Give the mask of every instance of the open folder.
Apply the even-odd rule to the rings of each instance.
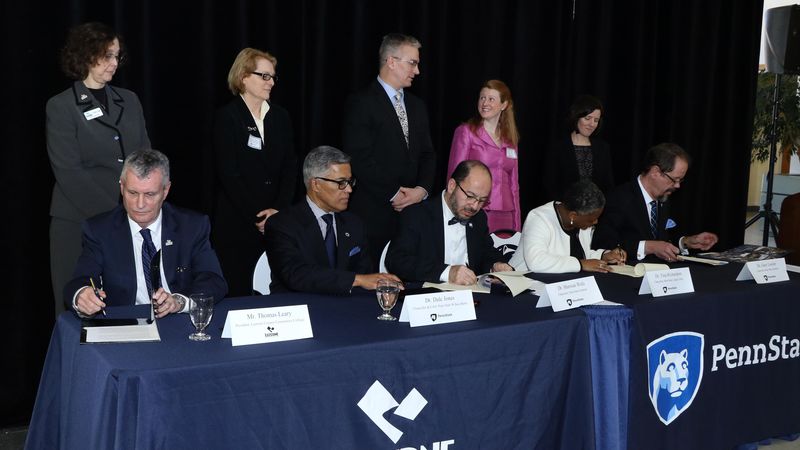
[[[494,277],[502,281],[509,289],[514,297],[532,286],[533,280],[524,276],[529,272],[505,271],[503,272],[494,272],[480,275],[476,284],[466,286],[447,283],[440,283],[424,282],[423,288],[436,288],[444,291],[467,290],[479,293],[490,293],[490,283],[488,277]]]
[[[160,342],[160,336],[152,305],[139,305],[130,307],[107,308],[109,318],[90,318],[81,320],[80,344],[99,343],[153,342]],[[146,310],[150,317],[141,317],[142,313]]]

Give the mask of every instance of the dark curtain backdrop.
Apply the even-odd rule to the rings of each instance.
[[[365,85],[377,75],[377,49],[381,36],[393,30],[415,35],[422,41],[420,75],[411,89],[428,103],[434,144],[439,156],[437,189],[443,185],[452,131],[475,112],[479,84],[490,77],[504,80],[512,89],[520,132],[520,181],[524,211],[548,201],[541,192],[543,150],[566,131],[563,118],[574,96],[592,92],[605,103],[603,136],[611,145],[617,182],[633,177],[645,149],[658,142],[673,140],[695,157],[686,183],[674,197],[676,219],[687,231],[713,230],[719,233],[721,249],[742,243],[762,2],[758,1],[626,1],[608,0],[510,1],[404,1],[391,4],[366,0],[224,1],[202,0],[187,2],[105,0],[101,1],[5,2],[0,7],[4,69],[2,177],[6,198],[2,241],[4,276],[3,374],[0,427],[28,421],[53,323],[48,246],[48,210],[53,180],[46,154],[44,130],[46,100],[70,85],[59,71],[57,54],[69,26],[94,19],[112,25],[124,36],[130,58],[112,82],[140,94],[153,146],[169,154],[173,165],[172,202],[209,213],[214,186],[209,144],[213,110],[231,98],[224,80],[237,51],[248,45],[272,52],[278,59],[279,80],[273,92],[273,101],[287,108],[293,121],[300,155],[319,144],[340,145],[342,106],[347,94]],[[73,380],[77,383],[95,383],[103,380]]]

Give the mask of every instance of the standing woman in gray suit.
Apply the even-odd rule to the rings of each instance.
[[[127,154],[150,147],[141,105],[137,96],[132,91],[108,85],[124,59],[124,48],[120,36],[108,26],[100,23],[86,23],[74,27],[69,31],[66,43],[61,52],[61,64],[63,72],[75,82],[68,88],[50,99],[46,107],[46,131],[48,155],[55,180],[51,203],[50,249],[51,273],[57,314],[64,310],[65,302],[73,299],[62,299],[62,288],[70,279],[81,250],[81,222],[90,217],[112,209],[119,203],[119,174]]]

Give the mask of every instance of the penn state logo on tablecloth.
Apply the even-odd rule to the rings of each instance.
[[[649,396],[659,418],[666,426],[673,421],[683,412],[689,408],[699,389],[702,380],[703,366],[704,336],[696,332],[685,331],[667,334],[650,342],[647,346],[648,378]]]

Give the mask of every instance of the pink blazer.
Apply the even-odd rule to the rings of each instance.
[[[492,191],[490,197],[490,202],[484,209],[489,216],[490,228],[492,230],[492,211],[512,212],[514,228],[518,232],[521,228],[519,193],[517,148],[512,148],[506,143],[498,147],[482,126],[477,129],[477,135],[471,131],[467,123],[458,126],[454,132],[449,159],[447,177],[451,175],[456,166],[463,160],[472,159],[479,160],[488,166],[492,175]]]

